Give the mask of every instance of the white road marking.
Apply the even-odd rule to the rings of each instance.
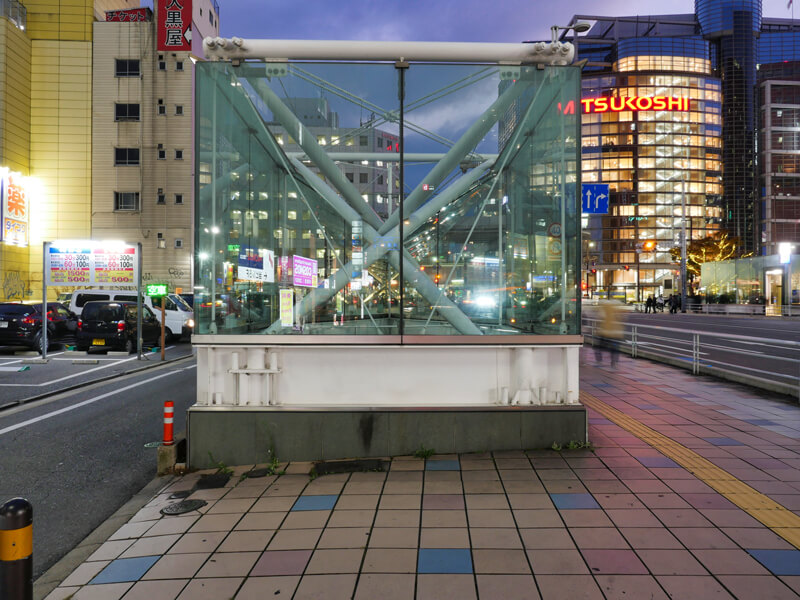
[[[196,364],[182,369],[172,371],[153,377],[148,378],[144,380],[86,400],[70,406],[50,412],[2,429],[0,429],[0,436],[41,421],[46,420],[59,415],[96,402],[117,394],[171,375],[179,373],[183,371],[195,368]]]
[[[6,359],[0,358],[0,362],[4,365],[8,365],[22,362],[26,358],[14,359]],[[55,356],[65,353],[63,351],[56,353],[48,353],[48,357]],[[33,357],[25,357],[28,358],[35,358]],[[57,359],[60,360],[65,360],[63,359]]]
[[[58,383],[65,380],[84,375],[95,371],[126,362],[138,359],[137,355],[130,358],[120,360],[112,359],[105,359],[115,361],[90,369],[49,381],[40,383],[4,383],[1,385],[8,387],[40,387]],[[168,350],[175,347],[167,347],[166,350]],[[144,356],[148,356],[150,354],[144,354]]]

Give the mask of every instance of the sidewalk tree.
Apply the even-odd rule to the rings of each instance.
[[[702,263],[716,262],[749,256],[753,253],[741,255],[738,250],[740,243],[738,238],[729,236],[727,232],[721,231],[704,238],[694,239],[688,242],[686,267],[687,271],[687,278],[692,285],[700,275]],[[681,246],[676,246],[669,251],[674,262],[681,263]]]

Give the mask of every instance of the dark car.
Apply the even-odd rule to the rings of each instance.
[[[0,303],[0,346],[24,346],[42,352],[42,347],[42,304],[36,304]],[[61,303],[47,303],[48,341],[48,346],[74,340],[77,326],[77,317]]]
[[[120,349],[131,353],[137,350],[136,338],[137,324],[137,304],[133,302],[91,301],[85,304],[80,318],[78,322],[77,349],[83,351],[91,349]],[[158,345],[160,340],[160,324],[148,306],[142,305],[142,338],[144,347]]]

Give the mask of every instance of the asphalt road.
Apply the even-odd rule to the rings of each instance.
[[[156,474],[157,449],[144,447],[145,443],[160,441],[162,436],[163,402],[169,398],[175,402],[175,433],[185,430],[185,410],[196,401],[196,372],[194,358],[188,358],[164,366],[117,378],[0,412],[0,502],[21,495],[32,502],[34,513],[34,580],[49,568],[148,483]]]
[[[777,376],[781,382],[798,382],[800,375],[800,346],[791,349],[777,345],[775,340],[800,343],[800,318],[776,317],[743,317],[700,315],[687,313],[668,314],[669,312],[651,314],[627,312],[623,313],[628,332],[626,336],[630,342],[632,325],[637,325],[637,341],[641,349],[687,360],[691,357],[693,334],[699,333],[701,364],[715,366],[731,370],[739,370],[757,377],[773,379]],[[745,336],[750,340],[737,340],[715,337],[712,333]],[[653,329],[649,327],[663,327],[682,331],[669,331]]]
[[[20,348],[0,347],[0,409],[7,405],[23,401],[28,398],[60,391],[78,385],[128,373],[151,366],[160,361],[160,353],[145,352],[143,360],[137,360],[137,355],[114,355],[80,352],[66,352],[62,349],[48,352],[49,363],[45,364],[27,364],[26,361],[40,359],[39,355],[34,353],[30,356],[19,355]],[[166,346],[166,361],[192,355],[192,345],[187,342]]]

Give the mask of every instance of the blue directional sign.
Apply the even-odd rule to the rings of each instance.
[[[609,214],[609,184],[582,184],[582,213],[587,214]]]

